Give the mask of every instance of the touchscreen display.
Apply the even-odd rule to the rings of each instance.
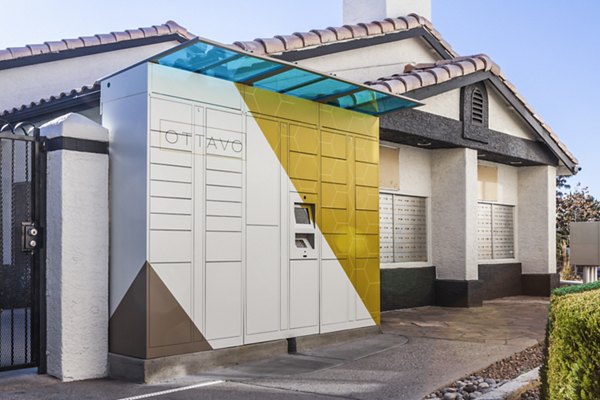
[[[294,211],[295,215],[295,219],[297,224],[310,224],[311,222],[308,208],[304,207],[295,207]]]

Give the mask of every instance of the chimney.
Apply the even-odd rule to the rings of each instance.
[[[344,0],[343,5],[343,20],[344,24],[356,24],[360,22],[370,22],[374,20],[381,20],[388,18],[403,16],[413,13],[417,14],[431,20],[431,0]]]

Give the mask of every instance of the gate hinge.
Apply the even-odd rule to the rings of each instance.
[[[41,242],[42,235],[40,233],[40,228],[36,226],[36,224],[32,222],[21,222],[21,234],[22,242],[21,250],[24,252],[29,252],[41,247],[42,243]]]

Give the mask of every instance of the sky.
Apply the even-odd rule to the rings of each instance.
[[[435,27],[460,55],[486,53],[498,64],[508,78],[580,161],[583,170],[569,181],[573,186],[580,181],[596,198],[600,198],[600,100],[600,78],[596,78],[595,66],[600,67],[600,25],[597,20],[600,10],[600,1],[586,0],[432,0],[432,21]],[[342,24],[342,0],[256,0],[252,1],[234,0],[110,0],[96,1],[56,0],[0,0],[3,20],[0,26],[0,49],[34,43],[154,25],[174,20],[194,34],[227,43]]]

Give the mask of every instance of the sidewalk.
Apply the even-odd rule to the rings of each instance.
[[[399,399],[418,400],[439,387],[543,340],[548,304],[547,298],[514,297],[487,302],[481,308],[463,309],[428,307],[390,312],[382,314],[382,328],[384,334],[314,350],[296,355],[287,355],[259,362],[249,363],[230,368],[216,370],[199,376],[190,376],[160,385],[142,385],[106,380],[79,382],[64,384],[48,377],[31,375],[0,377],[0,398],[8,400],[39,399],[120,399],[162,391],[183,388],[187,390],[150,397],[158,400],[193,399]],[[189,388],[187,386],[209,382],[209,386]]]

